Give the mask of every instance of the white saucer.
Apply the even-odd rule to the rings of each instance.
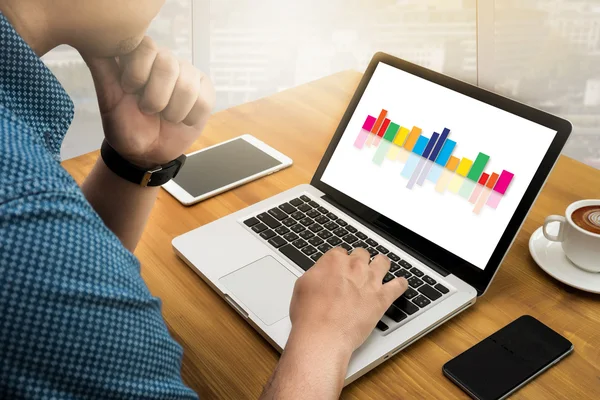
[[[556,279],[568,285],[588,292],[600,294],[600,273],[594,273],[585,271],[577,267],[568,259],[564,253],[560,243],[547,240],[543,234],[541,226],[532,235],[529,242],[529,249],[533,258],[540,267],[547,273]],[[549,233],[556,234],[558,230],[554,223],[548,226]]]

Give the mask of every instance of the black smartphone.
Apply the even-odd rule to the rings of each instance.
[[[531,316],[526,315],[519,318],[443,365],[443,373],[451,380],[473,398],[480,400],[491,400],[504,399],[573,351],[573,344],[562,336]]]

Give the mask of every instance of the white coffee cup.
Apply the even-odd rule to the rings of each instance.
[[[589,272],[600,272],[600,234],[590,232],[576,225],[571,218],[573,212],[583,207],[590,206],[600,206],[600,199],[596,200],[583,200],[575,202],[568,206],[565,213],[566,217],[556,215],[552,215],[546,218],[543,228],[543,234],[549,241],[561,242],[563,250],[569,260],[578,267]],[[550,234],[547,230],[548,225],[557,221],[560,225],[559,230],[557,235]]]

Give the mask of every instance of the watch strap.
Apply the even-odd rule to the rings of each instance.
[[[104,162],[111,171],[120,177],[128,181],[139,185],[143,187],[151,187],[162,186],[170,180],[175,178],[185,163],[186,156],[182,155],[176,159],[166,164],[157,166],[150,169],[144,169],[133,164],[121,157],[119,153],[115,151],[105,139],[101,148],[101,155]]]

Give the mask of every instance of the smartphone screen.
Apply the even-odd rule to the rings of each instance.
[[[474,398],[484,400],[494,400],[504,398],[571,352],[573,348],[571,342],[531,316],[521,317],[445,364],[443,368],[444,373],[459,386]]]
[[[174,181],[193,197],[199,197],[282,164],[280,161],[254,146],[243,138],[239,138],[195,154],[188,157],[185,164]]]

